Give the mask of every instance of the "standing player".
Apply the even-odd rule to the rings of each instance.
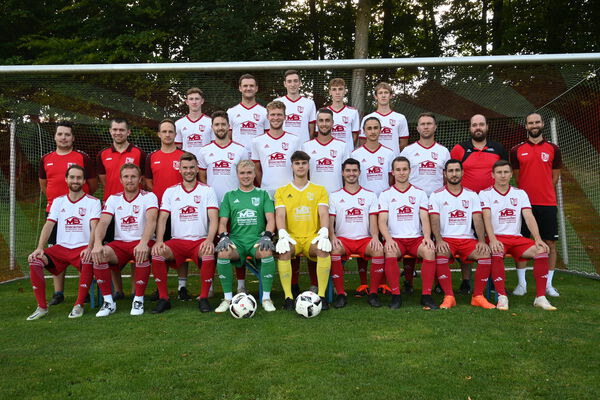
[[[85,172],[85,180],[83,184],[83,191],[89,194],[93,194],[97,188],[97,178],[93,162],[87,154],[82,151],[74,149],[74,143],[75,139],[73,125],[67,121],[61,121],[57,123],[54,139],[56,144],[56,150],[46,154],[41,158],[38,171],[40,188],[46,196],[47,200],[46,213],[50,211],[53,200],[59,196],[67,194],[69,190],[64,178],[67,169],[72,165],[79,165],[83,167]],[[57,275],[53,275],[53,279],[55,291],[51,300],[50,305],[56,305],[64,302],[64,272]],[[56,230],[53,230],[48,240],[49,245],[56,243]]]
[[[278,239],[276,250],[280,255],[277,263],[282,287],[285,294],[284,310],[293,310],[293,304],[291,284],[291,258],[301,254],[317,262],[318,294],[321,298],[325,310],[329,308],[325,295],[331,268],[329,230],[328,196],[324,187],[313,183],[308,180],[309,166],[310,157],[304,151],[296,151],[291,155],[292,166],[294,177],[292,182],[277,189],[275,196],[276,218],[276,225],[278,229]]]
[[[483,291],[491,272],[491,263],[489,246],[485,243],[485,229],[481,212],[480,199],[476,193],[462,186],[463,171],[461,162],[455,159],[451,159],[445,163],[444,175],[447,185],[431,194],[429,201],[429,212],[432,231],[436,241],[436,274],[445,296],[440,308],[444,309],[454,307],[456,303],[452,288],[451,275],[449,267],[449,259],[456,255],[465,260],[477,260],[478,264],[475,275],[475,288],[471,302],[472,305],[487,308],[496,308],[483,297]],[[477,239],[475,238],[472,226],[474,226]]]
[[[527,141],[520,143],[511,150],[511,163],[518,186],[528,194],[532,205],[532,211],[540,230],[541,237],[549,248],[549,270],[547,282],[546,295],[558,297],[559,293],[553,286],[552,282],[557,259],[556,242],[558,238],[557,203],[555,187],[558,182],[562,160],[561,152],[558,146],[545,140],[542,136],[544,125],[541,115],[537,113],[531,113],[526,117],[525,126],[527,133]],[[525,262],[518,262],[517,271],[519,283],[513,292],[516,296],[526,294]],[[524,228],[524,234],[527,238],[531,232]]]
[[[548,267],[548,247],[540,236],[536,221],[531,210],[529,199],[525,191],[511,186],[512,170],[508,161],[500,160],[494,164],[492,173],[495,181],[494,186],[484,190],[480,194],[486,231],[492,254],[492,277],[498,296],[497,308],[501,310],[508,310],[508,299],[505,288],[504,255],[511,254],[515,260],[528,259],[534,259],[534,268],[533,272],[536,283],[536,297],[533,304],[545,310],[557,310],[549,302],[545,296]],[[524,238],[521,234],[521,216],[532,233],[534,240]]]
[[[394,156],[398,155],[403,148],[408,144],[408,140],[409,134],[407,121],[405,116],[392,110],[390,103],[393,96],[393,90],[390,84],[382,82],[375,87],[374,96],[377,104],[376,111],[363,117],[361,124],[363,126],[363,130],[360,135],[361,139],[365,139],[369,136],[365,129],[364,123],[368,118],[375,117],[380,121],[381,127],[381,133],[380,142],[385,146],[389,148],[393,151]]]
[[[176,133],[175,144],[181,149],[192,153],[198,157],[199,150],[204,146],[210,143],[213,137],[213,133],[211,129],[211,120],[207,115],[202,112],[202,105],[204,104],[205,98],[203,91],[196,87],[189,89],[186,94],[186,98],[185,102],[188,107],[189,112],[186,116],[181,118],[175,122],[176,128]]]
[[[301,144],[313,138],[315,131],[315,115],[316,107],[314,101],[306,97],[301,96],[300,92],[301,82],[299,74],[296,70],[289,70],[284,73],[284,86],[287,91],[287,95],[274,100],[279,101],[285,104],[286,116],[284,129],[288,132],[298,136]]]
[[[231,304],[232,296],[232,281],[233,277],[231,263],[237,268],[243,268],[247,256],[251,256],[255,265],[260,265],[262,288],[262,306],[265,311],[271,312],[276,310],[270,297],[276,267],[272,252],[275,248],[272,241],[275,229],[274,205],[267,192],[261,189],[254,187],[255,167],[254,163],[248,160],[243,160],[237,166],[237,173],[240,183],[238,188],[226,193],[219,211],[219,242],[215,248],[218,253],[217,268],[224,294],[224,299],[214,311],[218,313],[226,312]]]
[[[436,267],[435,246],[431,238],[431,229],[428,211],[428,199],[425,192],[409,183],[409,177],[411,173],[410,161],[406,157],[398,156],[392,163],[392,173],[396,183],[379,195],[379,229],[385,241],[385,274],[391,287],[392,295],[392,301],[389,307],[393,309],[399,308],[402,304],[399,281],[400,275],[397,259],[407,255],[423,259],[422,268],[423,286],[422,290],[421,303],[426,310],[437,309],[438,307],[433,300],[431,293]],[[371,291],[369,302],[374,307],[380,306],[376,291]]]
[[[333,103],[328,107],[333,113],[333,122],[332,135],[333,137],[346,143],[347,153],[349,154],[354,150],[358,140],[358,136],[360,132],[360,119],[358,111],[354,108],[346,105],[344,99],[347,93],[346,82],[341,78],[333,78],[329,84],[329,93]]]
[[[140,315],[144,313],[144,294],[150,273],[150,249],[153,243],[152,238],[155,230],[158,211],[158,200],[154,193],[140,190],[142,179],[141,169],[134,163],[125,163],[120,168],[120,177],[122,192],[110,196],[105,203],[95,234],[95,240],[92,256],[94,263],[94,273],[104,299],[103,305],[95,316],[104,317],[116,312],[116,306],[111,291],[109,270],[115,270],[119,271],[131,260],[135,260],[135,267],[133,275],[135,283],[135,292],[130,315]],[[103,241],[114,217],[115,226],[114,240],[103,246]]]
[[[152,249],[152,261],[160,299],[152,313],[161,313],[171,308],[167,288],[167,261],[174,261],[178,266],[189,258],[193,260],[201,270],[201,290],[199,306],[201,312],[210,312],[211,308],[208,299],[209,291],[215,271],[214,242],[218,226],[218,205],[216,195],[212,188],[199,182],[197,178],[198,169],[196,157],[191,153],[186,153],[181,156],[179,167],[183,179],[182,183],[169,187],[164,193],[160,209],[156,232],[156,242]],[[163,242],[166,226],[166,222],[171,215],[171,239]]]
[[[358,254],[361,259],[366,259],[372,257],[371,272],[373,293],[377,292],[378,285],[383,274],[384,259],[383,254],[383,247],[379,239],[379,233],[377,220],[378,206],[377,196],[372,192],[361,187],[359,183],[360,169],[360,163],[351,157],[342,163],[343,188],[331,194],[329,202],[330,228],[331,243],[333,248],[331,254],[331,272],[337,295],[333,304],[334,308],[343,308],[347,303],[347,297],[344,287],[344,269],[341,258],[347,259],[350,254]]]
[[[33,289],[38,305],[34,313],[29,316],[26,320],[35,320],[48,315],[48,307],[46,299],[44,268],[56,276],[61,273],[71,264],[80,271],[78,297],[68,318],[75,318],[83,316],[83,305],[92,280],[91,247],[94,239],[93,235],[100,213],[100,200],[85,194],[83,187],[85,180],[85,169],[77,164],[68,167],[65,174],[65,179],[68,189],[68,193],[54,198],[47,220],[41,232],[37,248],[29,255],[28,260],[30,267],[30,276]],[[44,249],[55,226],[57,226],[57,236],[56,244],[48,248]]]
[[[255,77],[249,74],[244,74],[239,79],[239,90],[243,96],[241,102],[237,105],[228,109],[227,112],[232,134],[232,139],[246,148],[248,153],[248,158],[250,158],[252,149],[251,145],[252,139],[266,132],[269,126],[266,108],[256,102],[256,96],[258,86]]]

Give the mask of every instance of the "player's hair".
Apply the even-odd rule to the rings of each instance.
[[[300,75],[297,70],[291,69],[290,70],[286,70],[284,73],[284,80],[290,75],[296,74],[297,75],[300,77]]]
[[[543,123],[543,117],[539,112],[533,111],[534,112],[529,112],[525,117],[525,123],[529,117],[529,116],[534,115],[539,115]]]
[[[251,160],[241,160],[238,164],[236,168],[236,169],[238,173],[240,169],[245,168],[250,168],[254,171],[256,170],[256,166],[254,162]]]
[[[319,114],[324,113],[329,114],[332,118],[333,120],[333,111],[328,108],[320,108],[317,112],[317,119]]]
[[[396,162],[406,162],[410,171],[411,167],[410,162],[405,156],[396,156],[398,157],[394,158],[391,165],[392,165],[392,169],[393,171]]]
[[[380,120],[376,117],[374,116],[373,116],[366,118],[363,122],[363,127],[362,125],[363,131],[365,127],[367,122],[370,121],[374,120],[378,122],[380,128],[381,128],[381,124]]]
[[[449,165],[452,164],[459,164],[462,171],[463,167],[463,165],[461,161],[457,159],[452,159],[454,158],[447,160],[444,166],[444,171],[447,171]]]
[[[85,169],[81,166],[77,164],[71,164],[67,169],[65,174],[65,178],[69,176],[69,174],[72,169],[76,169],[82,171],[84,177],[85,179],[86,172],[85,174]]]
[[[158,129],[160,132],[160,128],[163,123],[170,123],[173,127],[175,130],[176,128],[175,122],[171,119],[170,118],[166,118],[162,120],[161,120],[158,125]]]
[[[184,152],[181,156],[180,158],[180,162],[185,161],[195,161],[197,164],[197,157],[192,153],[188,152]]]
[[[196,87],[191,87],[193,88],[188,89],[186,93],[186,97],[190,95],[191,94],[197,93],[198,94],[204,99],[205,99],[205,97],[204,93],[200,88]]]
[[[355,165],[357,166],[359,171],[361,170],[360,162],[357,160],[353,158],[347,158],[342,164],[342,171],[344,170],[347,165]]]
[[[241,75],[238,81],[238,85],[241,85],[242,81],[242,80],[246,79],[250,79],[254,80],[255,84],[257,84],[257,80],[256,79],[253,75],[247,73],[242,75]]]
[[[393,93],[393,89],[391,85],[389,83],[383,82],[381,82],[375,86],[374,91],[375,95],[377,93],[379,89],[385,89],[389,91],[391,95]]]
[[[277,109],[282,109],[284,112],[285,113],[286,108],[284,103],[280,101],[271,101],[266,105],[266,109],[270,111],[270,110]]]
[[[434,114],[430,112],[424,112],[420,114],[419,115],[417,119],[417,124],[418,124],[421,118],[424,117],[429,117],[433,119],[434,120],[434,124],[437,124],[437,120]]]
[[[292,154],[290,159],[291,159],[292,162],[299,161],[308,161],[310,160],[310,156],[305,152],[300,150],[297,150]]]
[[[125,169],[133,169],[137,170],[138,173],[141,177],[141,168],[137,165],[133,163],[124,163],[120,168],[120,177]]]
[[[226,112],[222,110],[219,110],[212,113],[211,118],[213,120],[216,118],[224,118],[227,122],[229,125],[229,120],[227,112]]]
[[[112,118],[110,121],[110,125],[108,126],[112,127],[113,123],[118,124],[122,124],[123,122],[126,126],[126,129],[129,129],[129,123],[127,119],[125,118],[119,117],[115,117],[117,118]]]
[[[61,127],[65,127],[70,129],[72,134],[74,133],[74,125],[72,122],[64,120],[61,120],[56,123],[56,128]]]
[[[505,166],[509,166],[509,167],[512,171],[512,167],[509,161],[508,160],[500,159],[494,163],[492,167],[492,171],[495,171],[496,168]]]
[[[480,115],[484,118],[485,124],[488,125],[487,117],[485,115],[481,114],[474,114],[474,115],[470,117],[469,122],[469,126],[471,125],[473,117]]]
[[[333,87],[340,87],[338,86],[346,87],[346,84],[344,79],[340,78],[334,78],[330,80],[328,88],[330,89]]]

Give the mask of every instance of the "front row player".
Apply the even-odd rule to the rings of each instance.
[[[41,232],[37,248],[29,255],[30,275],[33,289],[38,305],[36,310],[26,319],[30,321],[40,319],[48,314],[48,307],[46,297],[46,287],[44,275],[44,268],[56,276],[60,274],[71,264],[80,271],[78,297],[68,318],[75,318],[83,316],[83,307],[92,279],[91,248],[94,239],[93,233],[100,216],[100,201],[95,198],[84,193],[85,173],[83,167],[76,165],[72,165],[67,169],[65,178],[68,188],[68,194],[56,198],[53,202],[46,222]],[[57,228],[57,240],[54,246],[44,249],[56,224]]]
[[[513,187],[509,184],[512,177],[512,168],[507,160],[499,160],[493,165],[492,174],[495,182],[493,186],[480,193],[486,230],[492,254],[492,278],[498,294],[497,308],[501,310],[508,310],[508,299],[505,288],[504,254],[511,254],[515,260],[533,259],[533,273],[536,283],[536,295],[533,305],[546,310],[556,310],[545,297],[546,283],[549,266],[549,247],[541,238],[537,224],[532,212],[529,198],[524,190]],[[534,239],[525,238],[521,234],[521,215]]]
[[[134,275],[135,287],[135,292],[130,315],[140,315],[144,313],[144,294],[150,273],[150,249],[153,244],[152,238],[155,230],[158,211],[158,200],[154,193],[140,190],[140,185],[142,178],[140,167],[132,163],[125,163],[120,168],[120,176],[123,192],[111,195],[105,203],[100,220],[96,229],[92,256],[94,263],[94,273],[104,300],[103,305],[97,313],[96,317],[104,317],[114,313],[116,308],[111,289],[111,270],[118,272],[133,259],[135,263]],[[114,217],[114,240],[103,246],[103,240]]]

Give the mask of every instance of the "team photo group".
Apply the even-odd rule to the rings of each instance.
[[[544,139],[544,118],[536,112],[523,117],[526,136],[510,150],[488,137],[489,123],[483,114],[472,115],[462,141],[449,149],[436,142],[436,115],[422,112],[415,121],[418,138],[409,145],[409,125],[404,115],[392,110],[393,86],[382,82],[372,90],[377,110],[361,118],[357,110],[345,104],[348,89],[343,79],[332,79],[328,86],[331,103],[318,109],[313,100],[302,95],[300,73],[289,69],[282,79],[287,94],[265,105],[257,104],[258,81],[247,73],[238,78],[241,102],[225,111],[203,114],[204,94],[200,88],[189,88],[184,99],[190,112],[179,120],[164,119],[157,125],[160,148],[149,155],[128,140],[132,130],[126,118],[114,118],[108,123],[112,144],[92,158],[75,147],[76,128],[69,122],[58,122],[54,134],[56,149],[40,159],[39,184],[47,199],[47,217],[36,248],[29,256],[30,276],[37,307],[27,320],[36,320],[48,315],[49,307],[64,302],[64,272],[70,264],[79,270],[78,292],[69,318],[82,317],[94,278],[104,300],[95,316],[104,318],[116,312],[117,300],[125,298],[121,270],[131,262],[132,298],[130,315],[142,315],[148,302],[152,313],[163,313],[172,307],[168,286],[169,267],[177,272],[177,300],[198,302],[200,312],[235,313],[232,305],[245,299],[247,268],[252,268],[260,280],[258,302],[265,312],[299,309],[297,299],[307,297],[322,310],[346,307],[349,296],[364,297],[371,307],[401,308],[403,293],[412,293],[416,264],[420,264],[421,304],[424,311],[456,307],[450,264],[460,260],[460,293],[471,296],[471,305],[487,309],[509,310],[509,295],[527,295],[526,264],[532,259],[535,288],[532,305],[544,310],[557,310],[547,298],[560,296],[553,283],[558,235],[556,185],[560,175],[561,157],[560,148]],[[345,286],[345,270],[350,258],[356,259],[360,285],[350,293]],[[510,293],[505,287],[505,256],[513,257],[519,284]],[[199,297],[188,290],[189,265],[196,264],[200,270]],[[300,259],[305,258],[310,286],[304,293],[299,287]],[[47,301],[45,270],[53,276],[54,295]],[[276,273],[284,296],[274,301],[271,294]],[[490,282],[497,296],[494,300],[483,295]],[[145,294],[151,274],[157,289],[150,295]],[[336,293],[330,305],[327,294],[330,282]],[[102,186],[102,201],[92,195]],[[221,302],[209,299],[222,290]],[[441,303],[433,298],[439,292]]]

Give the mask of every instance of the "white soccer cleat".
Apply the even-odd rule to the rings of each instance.
[[[512,295],[519,296],[523,296],[527,293],[527,289],[526,286],[519,284],[518,284],[512,292]]]
[[[540,296],[535,298],[533,305],[536,307],[542,308],[543,310],[552,311],[557,310],[557,308],[551,305],[545,296]]]
[[[144,302],[140,301],[135,301],[135,299],[132,303],[132,309],[131,307],[130,315],[134,315],[135,316],[144,314]]]
[[[271,299],[267,299],[262,301],[262,308],[267,312],[272,312],[276,311],[276,308],[273,303]]]
[[[27,316],[27,321],[31,321],[43,318],[44,317],[48,314],[48,309],[45,309],[38,306],[34,312],[28,318]]]
[[[215,310],[215,313],[224,313],[228,311],[231,304],[231,300],[223,299],[221,303],[219,305]]]
[[[499,310],[505,311],[509,309],[509,304],[508,297],[504,295],[499,295],[498,297],[498,301],[496,307]]]
[[[105,317],[115,313],[116,309],[116,303],[109,303],[105,301],[100,309],[96,314],[96,317]]]
[[[68,318],[75,319],[73,318],[78,318],[82,317],[84,313],[84,309],[81,305],[77,304],[78,305],[75,305],[70,313],[69,312]]]
[[[548,296],[555,297],[559,297],[560,295],[560,293],[552,286],[550,286],[546,288],[546,295]]]

